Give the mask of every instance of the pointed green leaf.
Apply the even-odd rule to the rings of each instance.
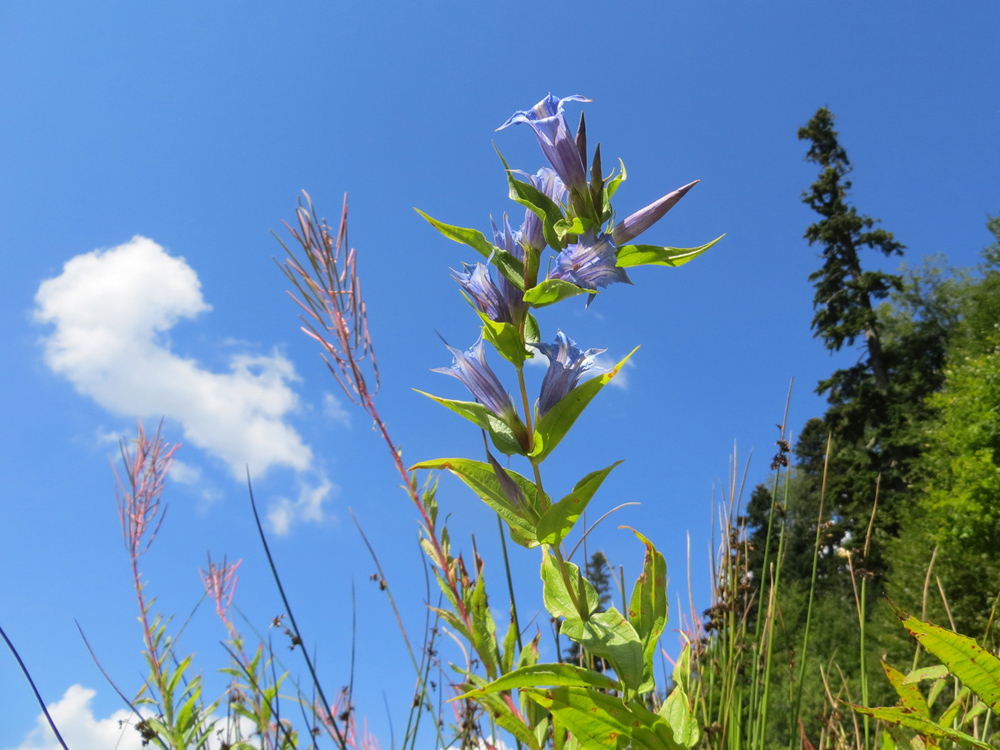
[[[417,393],[424,395],[458,414],[489,433],[494,444],[499,451],[507,455],[518,454],[526,456],[526,452],[521,446],[514,432],[507,423],[500,419],[481,403],[446,399],[415,389]]]
[[[947,677],[950,674],[944,665],[934,665],[910,671],[904,678],[903,683],[907,685],[919,683],[924,680],[936,680]]]
[[[500,726],[510,732],[518,739],[533,750],[541,750],[541,746],[532,730],[518,717],[514,713],[502,695],[494,693],[478,694],[477,700]],[[485,681],[478,675],[468,674],[469,682],[464,684],[462,688],[468,690],[467,694],[477,694],[479,689],[485,685]]]
[[[516,180],[503,155],[496,149],[506,171],[509,188],[509,197],[527,208],[537,215],[542,221],[544,235],[547,243],[554,249],[558,250],[562,248],[561,240],[554,228],[555,224],[563,220],[564,216],[559,206],[549,197],[529,183]]]
[[[501,675],[511,672],[513,664],[513,660],[516,653],[516,646],[518,633],[512,610],[509,627],[504,640],[503,651],[501,661]]]
[[[534,523],[528,518],[533,514],[537,519],[538,496],[537,489],[532,482],[518,473],[508,470],[508,474],[524,493],[530,508],[515,508],[503,490],[490,464],[459,458],[445,458],[422,462],[414,465],[410,469],[446,469],[462,480],[512,528],[512,538],[527,547],[539,546],[535,536]],[[520,539],[513,536],[515,528],[521,535]],[[521,539],[529,541],[525,544]]]
[[[523,290],[524,284],[524,267],[522,262],[505,250],[498,248],[486,239],[481,231],[449,225],[434,219],[420,210],[415,208],[419,214],[444,236],[472,248],[491,261],[504,276],[518,289]]]
[[[548,411],[535,425],[534,446],[531,456],[539,463],[551,453],[567,433],[588,404],[607,383],[611,381],[638,348],[636,347],[608,373],[601,374],[578,385]]]
[[[590,750],[622,750],[627,747],[636,750],[681,750],[681,745],[674,741],[672,731],[666,721],[634,701],[624,704],[620,698],[580,687],[560,687],[547,690],[524,688],[522,692],[554,714],[559,722],[568,729],[580,743],[580,747]]]
[[[579,613],[574,603],[581,577],[578,566],[571,563],[565,563],[567,575],[574,592],[571,596],[554,555],[547,554],[542,557],[541,576],[543,583],[543,604],[552,617],[579,617]],[[583,577],[583,582],[588,613],[597,610],[599,603],[599,596],[590,581]]]
[[[590,293],[595,293],[581,288],[569,282],[559,279],[546,279],[524,293],[524,301],[536,308],[544,307],[581,294]]]
[[[538,541],[544,544],[557,545],[567,536],[597,490],[611,471],[623,461],[619,461],[601,470],[589,473],[577,483],[571,493],[549,508],[542,516],[537,525],[537,533]]]
[[[969,688],[996,713],[1000,702],[1000,660],[977,644],[973,639],[917,619],[897,608],[896,613],[905,627],[927,651],[942,661],[953,675]]]
[[[694,248],[677,248],[648,245],[625,245],[619,248],[616,266],[621,267],[630,267],[644,265],[655,265],[675,267],[680,266],[699,256],[720,241],[726,235],[722,235],[714,240],[702,246]]]
[[[483,330],[484,338],[491,343],[494,347],[503,357],[516,366],[520,366],[531,353],[527,351],[521,341],[518,329],[510,323],[493,321],[485,314],[476,310],[483,323]]]
[[[560,632],[580,644],[591,654],[605,659],[610,662],[622,684],[629,690],[639,690],[643,684],[644,660],[642,643],[635,629],[616,608],[612,607],[607,611],[594,614],[585,622],[578,617],[568,617],[563,624]]]
[[[485,589],[484,577],[481,570],[473,590],[469,610],[472,621],[473,645],[480,657],[488,679],[492,679],[496,677],[500,660],[495,634],[495,624],[487,604]]]
[[[930,711],[924,698],[916,684],[906,684],[904,675],[883,660],[882,666],[890,683],[896,691],[900,698],[899,705],[908,708],[925,717],[930,718]]]
[[[653,666],[658,640],[666,626],[668,611],[666,583],[667,570],[664,557],[647,538],[634,529],[630,529],[645,546],[643,571],[635,583],[629,606],[629,620],[641,639],[643,650],[643,680],[639,692],[651,691],[655,686]]]
[[[613,690],[619,687],[616,681],[599,672],[570,664],[546,663],[521,668],[507,674],[478,689],[452,699],[459,700],[472,697],[476,699],[483,694],[530,687],[568,686],[591,687]]]
[[[905,707],[894,707],[868,708],[852,704],[854,711],[888,723],[904,726],[917,732],[921,735],[948,739],[970,750],[992,750],[992,746],[982,742],[961,731],[942,726],[910,709]]]

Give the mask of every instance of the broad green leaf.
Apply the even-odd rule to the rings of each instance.
[[[595,293],[581,288],[569,282],[559,279],[546,279],[524,293],[524,301],[536,308],[544,307],[581,294],[590,293]]]
[[[882,666],[890,683],[896,691],[900,698],[899,705],[908,708],[925,717],[930,718],[930,711],[923,696],[916,684],[906,684],[904,675],[883,660]]]
[[[574,604],[574,598],[578,597],[579,585],[582,578],[588,613],[595,611],[599,604],[599,596],[590,581],[581,577],[578,566],[571,563],[565,563],[567,576],[573,589],[573,595],[570,594],[556,559],[552,554],[544,554],[541,567],[541,576],[543,583],[543,604],[552,617],[579,617],[580,613]]]
[[[601,688],[611,690],[617,689],[619,685],[616,681],[599,672],[587,669],[571,664],[546,663],[521,668],[503,676],[477,689],[451,700],[459,700],[471,697],[476,699],[483,694],[529,687],[569,686]]]
[[[904,678],[903,683],[907,685],[914,684],[930,679],[935,680],[947,677],[949,673],[947,669],[944,665],[934,665],[910,671]]]
[[[501,452],[507,455],[517,454],[526,455],[511,427],[480,403],[446,399],[415,389],[417,393],[424,395],[458,414],[489,433],[496,448]]]
[[[446,458],[426,461],[414,465],[410,469],[446,469],[462,480],[511,527],[512,533],[516,529],[521,535],[519,540],[512,534],[512,538],[528,547],[538,546],[534,525],[529,519],[533,514],[537,517],[538,498],[536,487],[531,481],[517,473],[508,470],[508,474],[524,493],[530,507],[521,509],[514,507],[503,490],[490,464],[459,458]],[[525,545],[520,539],[528,540],[531,542]]]
[[[601,470],[589,473],[577,483],[571,493],[549,508],[542,516],[537,525],[537,535],[539,543],[557,545],[567,536],[601,484],[611,471],[623,461],[619,461]]]
[[[472,621],[472,641],[485,669],[489,679],[496,678],[500,659],[495,634],[495,624],[487,604],[484,577],[481,570],[472,592],[469,611]]]
[[[504,276],[518,289],[523,290],[524,284],[524,268],[523,263],[507,251],[497,247],[487,240],[484,234],[477,230],[449,225],[434,219],[418,209],[415,209],[423,218],[442,234],[448,238],[472,248],[491,261]]]
[[[634,750],[681,750],[681,746],[674,740],[672,730],[665,720],[633,701],[624,705],[620,698],[580,687],[561,687],[548,690],[525,688],[522,692],[554,714],[559,723],[567,728],[580,743],[580,747],[590,750],[623,750],[628,747]]]
[[[491,343],[502,356],[514,365],[519,367],[527,357],[531,356],[522,343],[517,327],[509,323],[493,321],[485,314],[476,310],[483,323],[483,330],[484,338]]]
[[[973,639],[917,619],[897,608],[896,613],[904,626],[926,650],[944,663],[950,672],[972,691],[996,713],[1000,702],[1000,660],[977,644]]]
[[[644,265],[655,265],[675,267],[680,266],[699,256],[720,241],[726,235],[722,235],[714,240],[702,246],[694,248],[677,248],[648,245],[625,245],[619,248],[616,265],[618,267],[630,267]]]
[[[538,324],[536,319],[530,313],[526,315],[525,324],[525,329],[524,333],[525,337],[525,343],[540,343],[540,333]]]
[[[620,370],[639,347],[636,347],[608,373],[601,374],[578,385],[536,422],[534,434],[534,448],[530,456],[539,463],[551,453],[571,428],[579,416],[590,402],[600,391]]]
[[[578,617],[568,617],[563,624],[560,633],[579,643],[590,653],[610,662],[622,684],[629,690],[637,691],[644,686],[644,661],[643,646],[639,636],[634,628],[616,608],[612,607],[605,612],[595,613],[585,622]]]
[[[469,682],[463,685],[463,689],[474,688],[466,693],[478,695],[476,700],[485,708],[501,727],[507,730],[533,750],[541,750],[541,746],[531,728],[515,715],[506,701],[501,695],[494,693],[479,693],[478,689],[484,686],[485,682],[480,676],[473,674],[468,674]]]
[[[692,748],[697,744],[700,738],[700,731],[698,722],[692,711],[688,698],[683,688],[678,684],[663,703],[658,712],[668,723],[672,729],[675,740],[685,747]]]
[[[546,241],[553,249],[558,250],[562,249],[561,239],[555,231],[555,224],[564,219],[562,211],[558,205],[546,195],[531,184],[515,179],[513,172],[500,152],[496,149],[506,171],[509,188],[509,197],[527,208],[537,215],[542,221],[543,231]]]
[[[942,726],[910,709],[905,707],[896,707],[866,708],[862,706],[852,704],[852,708],[857,712],[885,722],[906,727],[915,731],[922,735],[948,739],[970,750],[993,750],[991,745],[984,743],[961,731]]]

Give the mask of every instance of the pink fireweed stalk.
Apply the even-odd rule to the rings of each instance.
[[[305,254],[302,261],[278,238],[287,254],[282,270],[296,290],[288,292],[302,310],[303,331],[321,345],[325,362],[347,396],[370,416],[391,453],[394,465],[412,502],[417,507],[434,554],[433,558],[458,602],[458,613],[467,627],[471,628],[471,619],[463,601],[458,574],[438,540],[433,519],[421,497],[415,475],[411,475],[376,408],[373,398],[378,389],[379,377],[368,327],[366,306],[362,297],[355,249],[347,250],[347,199],[345,195],[339,228],[335,236],[326,220],[319,218],[308,195],[303,193],[305,203],[300,199],[297,215],[298,229],[284,223]],[[368,375],[374,378],[374,388],[368,384]]]
[[[139,421],[132,451],[124,438],[119,445],[125,475],[124,480],[115,466],[117,507],[123,532],[123,540],[131,561],[133,581],[141,616],[144,644],[149,655],[158,689],[163,689],[161,663],[155,652],[157,647],[149,614],[149,605],[145,600],[138,562],[140,557],[147,551],[155,538],[165,515],[166,508],[161,506],[161,497],[174,454],[180,445],[165,445],[161,433],[162,423],[152,438],[147,438],[143,425]]]

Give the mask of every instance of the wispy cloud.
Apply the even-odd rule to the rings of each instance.
[[[292,384],[298,380],[292,363],[276,351],[269,355],[251,354],[240,348],[229,356],[228,371],[216,372],[172,350],[167,335],[179,321],[196,317],[212,309],[203,297],[197,274],[182,257],[172,256],[153,240],[138,235],[122,245],[79,255],[67,261],[60,275],[42,282],[36,295],[35,319],[55,329],[42,339],[45,362],[52,371],[68,379],[78,391],[117,416],[158,421],[163,416],[180,424],[184,441],[223,461],[236,479],[242,479],[247,465],[256,476],[277,465],[312,474],[313,452],[288,420],[300,405]],[[284,503],[279,516],[287,520],[319,520],[323,503]],[[198,481],[194,467],[180,466],[174,477],[180,481]]]
[[[299,493],[295,500],[285,497],[279,497],[271,505],[267,513],[267,517],[273,531],[279,535],[287,535],[296,522],[319,522],[325,518],[324,506],[330,496],[338,493],[340,488],[322,474],[316,481],[309,481],[300,478]]]
[[[330,420],[345,427],[351,427],[351,415],[344,407],[342,403],[336,396],[326,391],[323,395],[323,412]]]

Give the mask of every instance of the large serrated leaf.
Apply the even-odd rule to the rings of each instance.
[[[637,346],[610,371],[579,384],[551,408],[535,425],[534,438],[534,448],[530,456],[538,462],[543,461],[555,448],[572,427],[576,420],[590,402],[608,382],[612,380],[638,348]]]
[[[917,619],[897,608],[896,613],[903,625],[927,651],[936,657],[947,666],[948,670],[993,710],[997,712],[1000,701],[1000,660],[977,644],[973,639]]]
[[[707,244],[694,248],[682,248],[664,247],[649,245],[624,245],[618,249],[616,267],[631,267],[643,265],[654,265],[676,267],[683,265],[702,254],[721,240],[726,235],[722,235]]]
[[[503,490],[492,467],[488,464],[461,458],[445,458],[420,462],[410,469],[446,469],[464,482],[511,527],[513,539],[528,548],[538,546],[534,526],[526,516],[535,511],[515,508]],[[508,475],[520,487],[532,508],[538,508],[538,493],[534,483],[516,472],[508,471]],[[514,535],[515,528],[519,536]]]
[[[994,750],[991,745],[984,743],[965,733],[951,728],[942,726],[910,709],[905,707],[866,708],[862,706],[852,704],[852,708],[857,712],[885,722],[906,727],[915,731],[922,735],[948,739],[970,750]]]
[[[643,686],[644,662],[643,645],[635,629],[617,609],[613,607],[605,612],[592,614],[586,622],[577,617],[568,617],[563,624],[560,632],[578,643],[591,654],[605,659],[610,663],[622,684],[629,690],[638,690]]]
[[[557,545],[567,536],[608,474],[623,461],[618,461],[608,467],[588,474],[577,483],[571,493],[550,507],[541,517],[537,526],[538,541],[544,544]]]
[[[628,747],[634,750],[681,750],[682,746],[674,740],[672,730],[666,721],[634,701],[624,704],[620,698],[583,688],[563,687],[544,691],[525,687],[522,692],[552,712],[560,723],[568,729],[580,743],[581,747],[590,750],[623,750]]]

